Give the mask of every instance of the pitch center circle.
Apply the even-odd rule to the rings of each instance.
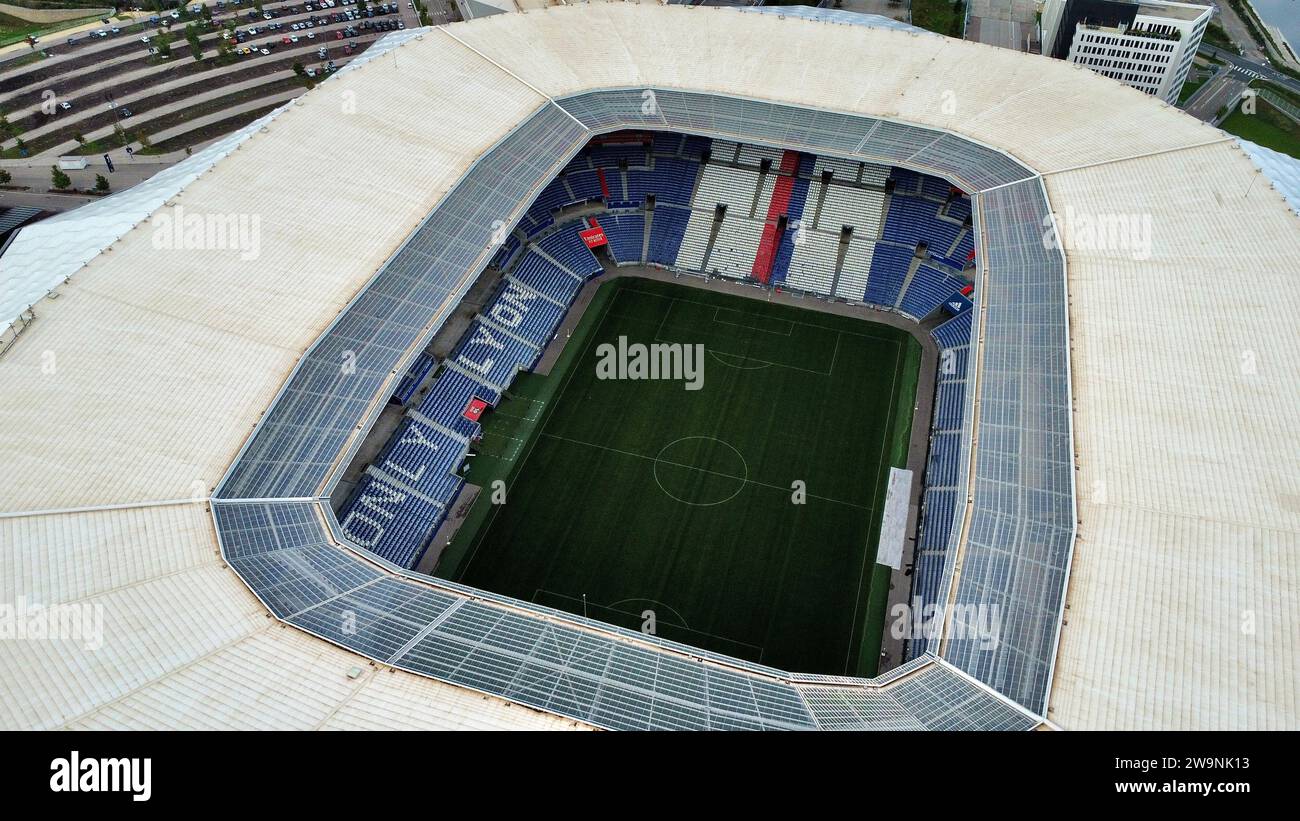
[[[715,506],[729,501],[738,495],[748,481],[748,465],[742,454],[733,446],[723,440],[710,436],[687,436],[675,440],[664,446],[654,458],[653,469],[657,484],[666,495],[683,504],[702,507]]]

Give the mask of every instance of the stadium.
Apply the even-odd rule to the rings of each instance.
[[[1233,138],[1131,88],[1076,66],[935,35],[875,17],[814,11],[588,3],[390,34],[313,91],[134,189],[22,230],[0,257],[6,288],[0,400],[0,579],[10,610],[84,607],[102,621],[94,640],[2,641],[0,727],[40,729],[1296,729],[1300,548],[1297,289],[1300,229],[1293,207]],[[702,379],[602,379],[592,356],[637,345],[702,346]],[[891,635],[896,605],[939,607],[933,628]],[[291,174],[326,161],[330,173]]]

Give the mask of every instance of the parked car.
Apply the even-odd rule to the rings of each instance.
[[[123,119],[133,117],[133,112],[128,108],[120,108],[119,111],[119,117]]]
[[[72,104],[67,101],[63,101],[59,103],[59,107],[64,110],[69,110],[72,108]]]

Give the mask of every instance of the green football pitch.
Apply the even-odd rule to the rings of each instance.
[[[468,480],[488,489],[495,478],[505,480],[505,503],[483,492],[436,569],[438,576],[715,651],[792,671],[871,676],[876,671],[890,571],[874,561],[889,467],[905,467],[921,350],[911,335],[885,325],[641,278],[620,278],[603,284],[550,375],[521,374],[506,399],[487,417]],[[687,391],[682,380],[605,379],[597,368],[602,343],[616,344],[621,335],[629,343],[703,344],[703,387]]]

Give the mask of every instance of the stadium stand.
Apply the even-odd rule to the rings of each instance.
[[[566,305],[570,303],[581,286],[581,281],[540,254],[527,254],[508,275],[527,287],[553,300]]]
[[[436,362],[428,353],[422,352],[408,370],[393,393],[393,399],[402,405],[408,402],[425,378],[432,370]]]
[[[687,209],[668,205],[655,209],[651,218],[651,233],[647,261],[668,267],[677,263],[688,222],[692,212]]]
[[[924,263],[918,266],[912,279],[901,296],[898,306],[903,313],[918,320],[926,318],[940,307],[947,297],[965,285],[965,281],[928,263]]]
[[[893,244],[879,243],[874,249],[870,268],[865,301],[871,304],[892,308],[897,302],[898,296],[910,265],[915,256],[914,249]]]
[[[836,296],[855,301],[864,301],[875,243],[862,238],[855,233],[851,238],[849,245],[835,290]]]
[[[641,261],[645,234],[645,217],[641,212],[623,214],[615,214],[601,218],[600,225],[604,230],[610,250],[615,260],[620,263],[632,263]]]
[[[538,248],[566,270],[578,277],[583,278],[600,274],[603,270],[599,262],[580,237],[576,228],[570,226],[561,229],[540,240],[537,244]]]

